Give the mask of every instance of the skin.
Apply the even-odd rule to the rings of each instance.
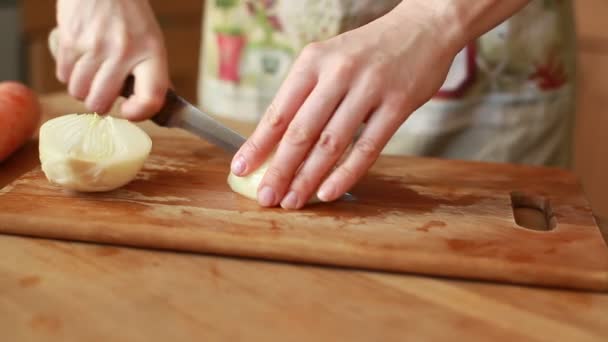
[[[129,73],[135,76],[134,94],[122,104],[121,111],[125,118],[135,121],[144,120],[160,109],[164,100],[164,95],[169,85],[167,58],[161,29],[147,0],[57,0],[57,14],[58,44],[56,70],[57,78],[68,86],[68,92],[77,99],[83,101],[89,110],[99,113],[107,113],[118,97],[123,84]]]
[[[374,163],[389,140],[410,114],[432,97],[442,85],[455,55],[470,41],[480,36],[524,7],[530,0],[404,0],[394,10],[369,24],[327,40],[310,44],[301,52],[253,134],[233,158],[231,169],[236,176],[247,176],[273,155],[266,173],[258,190],[258,203],[266,208],[279,205],[287,209],[300,209],[316,193],[321,201],[335,201],[352,187]],[[70,93],[98,111],[107,110],[116,97],[126,75],[131,71],[136,77],[135,95],[122,106],[125,117],[133,119],[146,119],[159,108],[168,84],[166,61],[162,37],[147,2],[143,0],[92,0],[86,1],[58,0],[58,13],[61,47],[58,62],[58,78],[69,85]],[[109,28],[124,39],[109,38],[108,30],[110,18],[117,28]],[[356,132],[365,123],[359,138],[353,143]]]

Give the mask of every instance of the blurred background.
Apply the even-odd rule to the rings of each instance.
[[[578,34],[578,105],[574,170],[581,179],[583,186],[597,215],[608,217],[608,144],[605,138],[608,134],[608,23],[608,0],[574,0]],[[55,80],[54,64],[47,47],[47,37],[51,28],[55,26],[55,0],[0,0],[0,80],[12,79],[20,80],[42,94],[65,91],[65,87]],[[152,5],[163,28],[169,53],[171,78],[177,91],[192,102],[196,102],[196,91],[198,71],[201,22],[204,0],[151,0]]]

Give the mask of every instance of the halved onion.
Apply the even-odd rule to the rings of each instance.
[[[102,116],[95,114],[68,114],[49,120],[41,126],[39,136],[39,156],[43,172],[50,182],[70,190],[84,192],[97,192],[114,190],[125,185],[134,179],[148,157],[152,147],[152,142],[147,133],[130,121],[109,116]]]

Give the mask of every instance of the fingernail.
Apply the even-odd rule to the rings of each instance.
[[[240,156],[236,158],[232,165],[232,173],[238,176],[245,172],[246,166],[246,164],[244,158],[241,156]]]
[[[261,190],[258,195],[258,201],[261,206],[270,206],[274,205],[275,199],[275,194],[271,187],[266,186],[261,189]]]
[[[298,196],[296,192],[292,191],[290,191],[281,203],[281,206],[285,209],[297,209],[298,205]]]
[[[321,187],[317,193],[317,196],[321,201],[326,202],[331,200],[331,199],[334,195],[335,190],[334,186],[330,184],[326,184]]]

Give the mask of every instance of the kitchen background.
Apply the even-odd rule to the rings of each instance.
[[[25,66],[21,62],[22,58],[21,51],[22,44],[20,27],[21,25],[19,11],[17,7],[17,0],[0,0],[0,45],[2,48],[0,55],[0,80],[11,79],[24,80],[25,76],[21,68]]]
[[[605,21],[608,16],[608,0],[575,0],[578,35],[579,79],[579,89],[574,170],[582,180],[584,188],[597,214],[608,217],[608,144],[605,138],[608,134],[608,26]],[[55,24],[54,8],[56,0],[0,0],[0,80],[19,78],[41,94],[64,91],[64,86],[57,82],[54,75],[54,64],[47,47],[47,34]],[[164,31],[169,53],[171,78],[177,90],[192,102],[196,100],[201,20],[204,0],[150,0]]]

